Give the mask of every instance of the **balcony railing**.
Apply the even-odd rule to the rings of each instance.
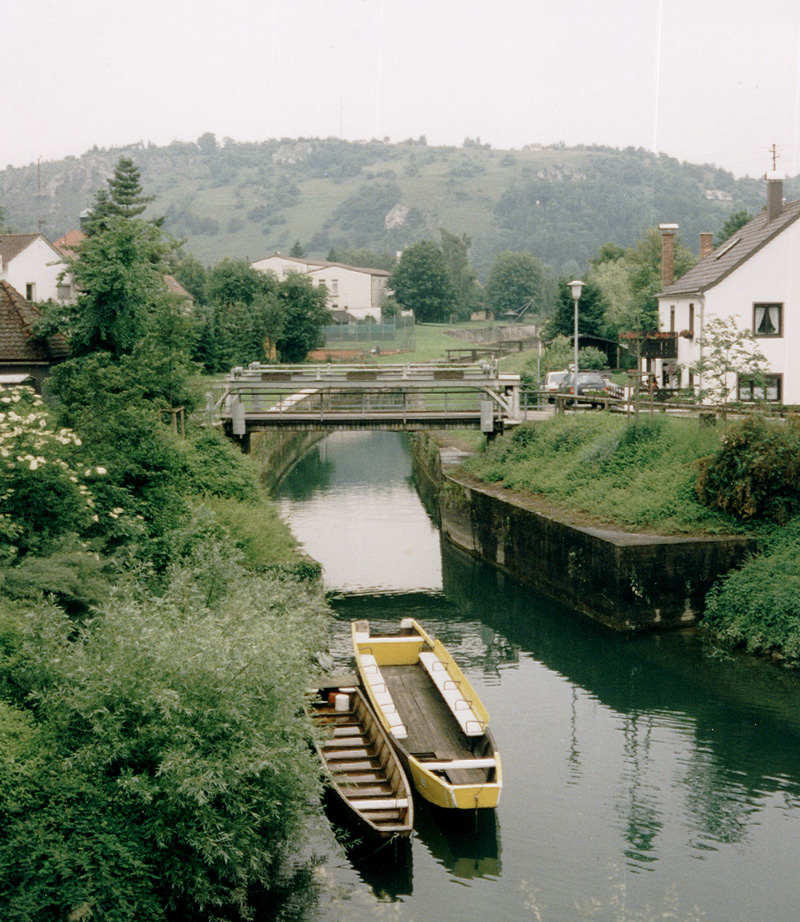
[[[648,359],[676,359],[678,354],[677,349],[677,345],[678,333],[661,332],[649,334],[643,339],[641,346],[641,357]]]

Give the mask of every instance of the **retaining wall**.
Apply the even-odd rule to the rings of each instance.
[[[741,536],[717,537],[679,537],[637,534],[579,525],[556,513],[541,510],[535,498],[527,498],[473,479],[458,467],[464,455],[433,452],[430,439],[414,438],[417,473],[423,493],[435,497],[442,534],[453,544],[503,570],[523,582],[620,631],[640,631],[682,627],[694,623],[702,614],[705,596],[719,576],[742,563],[745,557],[757,549],[754,540]]]

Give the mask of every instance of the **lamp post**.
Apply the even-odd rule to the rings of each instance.
[[[575,280],[569,283],[574,303],[574,345],[573,394],[577,399],[578,393],[577,389],[578,383],[578,303],[580,299],[584,283],[579,280]]]

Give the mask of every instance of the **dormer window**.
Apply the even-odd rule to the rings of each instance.
[[[782,323],[783,305],[779,303],[754,303],[753,330],[755,337],[782,337]]]

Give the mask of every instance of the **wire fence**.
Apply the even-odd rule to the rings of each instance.
[[[415,327],[413,318],[400,318],[394,321],[381,323],[367,322],[329,325],[324,328],[325,347],[331,349],[369,351],[373,348],[391,345],[392,350],[412,351],[415,347]]]

